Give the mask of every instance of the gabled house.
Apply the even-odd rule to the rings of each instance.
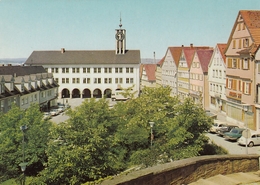
[[[208,70],[209,91],[209,100],[210,104],[209,108],[212,110],[217,111],[222,111],[224,114],[226,111],[226,96],[225,92],[226,80],[226,57],[224,53],[225,50],[227,46],[227,44],[219,44],[221,43],[217,44],[212,55],[209,65]]]
[[[142,65],[141,66],[140,72],[141,71],[142,71],[141,80],[141,85],[140,89],[142,90],[145,87],[156,87],[156,78],[155,74],[156,68],[156,64],[144,64]]]
[[[183,48],[181,54],[178,67],[178,73],[177,77],[178,87],[178,94],[181,101],[182,101],[186,98],[189,97],[190,89],[190,66],[195,53],[195,47],[194,49],[192,45],[190,48]]]
[[[250,10],[243,10],[239,11],[232,30],[227,43],[227,47],[225,52],[227,69],[226,70],[226,85],[227,107],[227,120],[231,122],[235,122],[254,130],[259,130],[259,124],[257,124],[255,112],[255,65],[254,56],[260,43],[260,11]]]
[[[204,109],[209,110],[209,98],[208,100],[209,95],[208,80],[208,65],[212,56],[213,50],[211,49],[203,49],[199,50],[196,50],[191,64],[190,67],[190,96],[194,99],[195,103],[201,104]]]
[[[162,65],[162,86],[170,86],[172,90],[171,91],[171,96],[177,96],[177,77],[178,65],[182,49],[182,47],[168,47],[168,48],[164,57],[164,59]]]
[[[163,57],[156,65],[156,70],[155,74],[156,78],[156,86],[158,87],[162,86],[162,65],[165,57]]]

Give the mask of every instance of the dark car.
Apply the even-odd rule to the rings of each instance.
[[[226,132],[230,132],[233,128],[240,128],[238,126],[234,125],[226,125],[217,129],[217,134],[220,136],[224,136],[225,131]]]
[[[229,132],[225,132],[224,134],[224,138],[227,140],[237,141],[242,135],[242,132],[246,129],[242,128],[234,128]]]

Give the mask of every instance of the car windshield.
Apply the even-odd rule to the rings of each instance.
[[[238,133],[238,130],[236,129],[232,129],[231,132],[234,133]]]

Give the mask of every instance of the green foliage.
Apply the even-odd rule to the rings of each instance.
[[[19,164],[23,162],[23,133],[20,129],[21,126],[25,125],[29,128],[24,132],[25,144],[24,152],[25,156],[25,162],[29,162],[26,169],[26,175],[34,175],[43,169],[43,163],[46,162],[47,158],[45,151],[47,147],[48,135],[51,125],[48,121],[44,121],[42,113],[39,111],[39,107],[37,105],[33,105],[25,111],[21,110],[16,106],[13,105],[10,111],[2,115],[1,119],[0,130],[1,134],[0,135],[0,182],[13,177],[17,177],[21,174],[21,170]]]
[[[29,164],[27,173],[38,176],[32,179],[30,183],[35,185],[44,184],[50,184],[54,185],[63,184],[94,184],[100,182],[105,178],[119,173],[125,170],[130,166],[148,167],[160,163],[206,154],[211,150],[208,139],[204,134],[209,129],[212,124],[212,120],[208,117],[202,107],[189,98],[182,102],[176,97],[170,97],[171,87],[160,87],[158,88],[144,88],[140,97],[123,102],[118,102],[113,108],[109,108],[108,103],[105,99],[87,99],[77,108],[68,110],[67,114],[70,118],[66,122],[51,126],[49,122],[42,120],[42,115],[36,106],[31,107],[28,111],[24,112],[15,107],[1,119],[0,133],[0,169],[1,177],[15,177],[21,173],[18,165],[22,159],[22,151],[21,144],[22,138],[21,125],[27,125],[28,129],[25,134],[26,138],[26,160]],[[222,153],[221,149],[215,147],[215,152]],[[131,96],[129,89],[125,91],[127,96]],[[155,123],[151,129],[149,122]]]
[[[50,134],[52,138],[49,143],[49,146],[47,151],[48,157],[48,163],[46,164],[46,168],[41,174],[41,181],[42,181],[48,184],[79,184],[83,182],[96,180],[103,177],[116,173],[122,169],[122,163],[120,157],[121,151],[114,150],[116,148],[113,136],[116,130],[117,124],[119,124],[112,119],[112,113],[108,106],[108,102],[104,99],[97,101],[94,99],[90,99],[90,101],[84,101],[83,104],[78,107],[74,110],[70,110],[68,114],[71,118],[67,121],[58,125],[52,130]]]

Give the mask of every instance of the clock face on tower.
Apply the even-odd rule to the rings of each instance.
[[[116,32],[115,38],[120,41],[122,41],[125,37],[126,36],[122,33],[124,32],[118,32],[117,34]]]

